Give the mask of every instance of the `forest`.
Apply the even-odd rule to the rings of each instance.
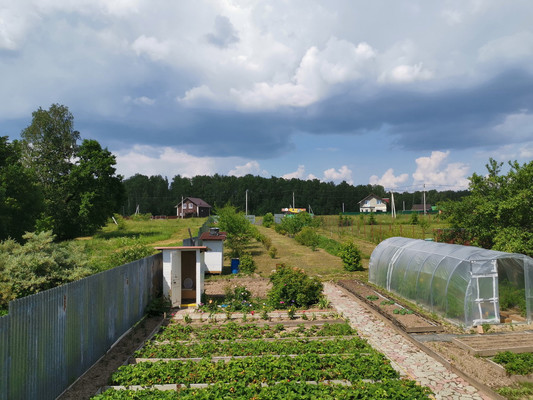
[[[383,187],[378,185],[351,185],[343,181],[339,185],[332,182],[322,182],[317,179],[311,180],[287,179],[274,177],[266,178],[258,176],[248,175],[241,177],[219,175],[207,176],[183,177],[177,174],[170,183],[167,178],[159,175],[151,176],[137,174],[124,180],[125,200],[120,212],[124,215],[131,215],[136,212],[157,215],[176,215],[176,205],[185,197],[194,197],[201,198],[215,208],[230,204],[244,212],[248,205],[248,213],[254,215],[263,215],[267,213],[281,213],[281,208],[292,207],[305,208],[316,215],[337,215],[342,212],[359,212],[359,201],[371,194],[386,198],[390,197]],[[393,193],[397,212],[404,210],[411,210],[413,204],[423,204],[424,193],[420,191],[413,192]],[[469,191],[442,191],[430,190],[425,193],[426,204],[434,205],[447,200],[458,200],[467,195]]]

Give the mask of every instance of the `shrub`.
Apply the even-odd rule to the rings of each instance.
[[[268,228],[270,228],[274,223],[274,217],[272,213],[266,213],[264,217],[263,218],[262,225]]]
[[[410,217],[409,222],[410,225],[418,225],[419,223],[419,218],[418,213],[414,212],[413,212]]]
[[[151,213],[143,213],[145,214],[140,213],[139,214],[135,214],[131,216],[131,219],[134,221],[147,221],[151,219],[152,215]]]
[[[361,261],[362,256],[361,252],[356,245],[352,242],[347,242],[342,245],[339,252],[339,256],[343,263],[344,268],[348,271],[359,271],[363,270],[363,267]]]
[[[109,260],[111,267],[118,266],[132,262],[149,256],[153,254],[154,249],[148,246],[144,245],[140,243],[137,243],[132,246],[123,249],[110,255]]]
[[[323,288],[322,284],[317,278],[306,275],[304,271],[300,269],[287,266],[282,264],[277,267],[275,272],[269,277],[272,284],[272,288],[268,294],[268,300],[271,306],[275,308],[284,309],[294,306],[299,307],[307,307],[318,302]]]
[[[269,256],[274,259],[275,257],[276,259],[277,253],[277,248],[273,246],[271,247],[270,248],[268,252]]]
[[[319,223],[318,219],[314,220],[312,215],[306,212],[293,215],[288,215],[283,218],[280,225],[290,236],[294,235],[301,231],[303,227],[307,226],[316,227]]]
[[[299,243],[305,246],[311,247],[313,251],[318,247],[320,240],[319,236],[313,228],[306,226],[295,236],[295,240]]]
[[[256,266],[253,258],[251,254],[247,253],[244,253],[240,258],[240,263],[239,267],[240,271],[241,272],[245,274],[250,274],[254,273],[257,267]]]
[[[373,212],[371,212],[369,216],[369,219],[368,224],[371,225],[377,225],[377,221]]]

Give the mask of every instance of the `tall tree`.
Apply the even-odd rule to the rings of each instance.
[[[533,161],[522,165],[517,162],[509,162],[510,170],[506,175],[501,175],[501,168],[503,164],[491,159],[486,166],[489,173],[485,176],[474,174],[470,179],[470,186],[471,194],[458,201],[450,201],[443,204],[449,220],[454,228],[462,228],[468,231],[474,244],[490,249],[521,253],[533,256]]]
[[[47,110],[39,109],[32,114],[32,123],[20,133],[23,140],[23,160],[26,166],[34,172],[44,195],[44,210],[36,225],[38,231],[52,230],[58,239],[67,239],[83,234],[90,234],[105,223],[106,219],[111,216],[113,211],[117,211],[122,198],[122,192],[120,188],[121,177],[115,175],[115,159],[107,149],[102,149],[96,140],[86,141],[79,147],[80,133],[74,129],[74,118],[66,106],[54,104]]]
[[[35,222],[37,218],[42,211],[44,205],[42,196],[34,175],[22,165],[21,158],[21,144],[17,141],[9,143],[7,137],[0,137],[0,241],[10,237],[16,240],[20,240],[26,231],[33,231],[35,227]]]

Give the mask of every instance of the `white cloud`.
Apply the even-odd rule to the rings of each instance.
[[[399,184],[405,183],[408,179],[409,175],[406,173],[401,174],[395,177],[393,168],[389,168],[383,175],[380,179],[377,175],[372,175],[369,180],[370,185],[380,185],[387,189],[394,189],[398,188]]]
[[[130,97],[131,96],[126,96],[123,100],[127,103],[132,103],[136,105],[145,105],[150,106],[155,104],[155,99],[150,98],[146,96],[142,96],[134,98]]]
[[[169,147],[155,148],[157,147],[135,145],[128,151],[115,152],[117,163],[117,172],[126,177],[132,176],[137,173],[149,176],[152,175],[161,175],[171,177],[178,175],[188,177],[192,177],[198,175],[213,175],[217,170],[217,159],[206,157],[196,157],[181,151]]]
[[[304,179],[305,171],[305,166],[303,165],[299,165],[297,171],[296,171],[282,175],[282,178],[289,180],[292,179]]]
[[[433,151],[430,157],[421,157],[416,159],[417,168],[413,175],[414,185],[421,187],[425,184],[426,189],[435,188],[441,190],[463,190],[468,188],[469,182],[467,176],[469,168],[466,164],[460,163],[451,163],[443,166],[444,161],[448,158],[450,152]]]
[[[332,181],[336,183],[340,183],[345,180],[348,184],[352,185],[354,181],[353,182],[352,171],[345,165],[337,170],[333,168],[324,171],[324,177],[323,181],[328,181],[326,182]]]
[[[257,161],[250,161],[245,164],[237,166],[233,169],[228,172],[228,174],[233,176],[240,177],[250,174],[257,176],[257,175],[265,177],[269,176],[268,171],[262,169]]]
[[[189,106],[204,104],[205,106],[205,101],[211,102],[216,100],[216,96],[207,85],[203,85],[198,87],[195,87],[185,92],[185,95],[176,99],[179,103]]]
[[[137,55],[142,55],[146,54],[150,58],[155,61],[164,60],[169,54],[169,46],[168,42],[164,42],[160,41],[153,37],[148,37],[143,34],[136,39],[131,46]]]
[[[429,70],[423,67],[422,62],[414,65],[406,65],[402,64],[395,67],[392,70],[385,72],[380,76],[379,81],[383,82],[402,83],[411,83],[417,81],[421,81],[428,80],[432,78],[434,74]]]
[[[367,64],[375,58],[376,53],[371,46],[363,42],[356,46],[350,42],[331,37],[322,51],[316,46],[310,47],[303,56],[297,69],[289,81],[278,83],[258,82],[253,85],[253,89],[238,90],[232,88],[231,93],[244,107],[259,108],[273,108],[281,106],[287,106],[302,107],[310,105],[329,93],[334,86],[356,80],[367,74],[370,68]]]

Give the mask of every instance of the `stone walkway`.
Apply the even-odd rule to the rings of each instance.
[[[324,292],[337,311],[349,319],[350,323],[358,332],[360,336],[366,339],[376,349],[380,351],[390,359],[394,368],[403,376],[415,380],[422,385],[430,388],[435,394],[435,399],[471,400],[492,399],[473,386],[417,347],[401,334],[390,324],[386,322],[362,305],[350,294],[342,288],[327,282],[324,286]]]

